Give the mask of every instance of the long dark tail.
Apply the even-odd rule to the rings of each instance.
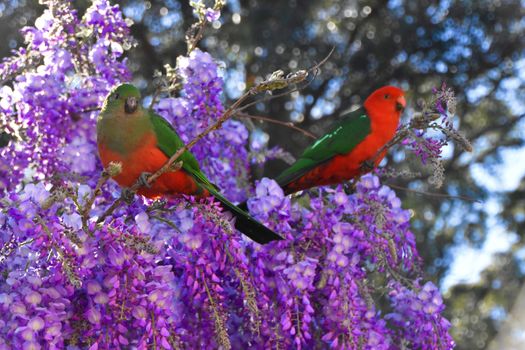
[[[245,201],[237,205],[237,207],[246,212],[248,212],[247,201]]]
[[[228,210],[236,217],[236,221],[235,228],[256,242],[261,244],[265,244],[277,240],[283,240],[283,237],[271,230],[256,220],[246,212],[226,199],[208,179],[200,172],[194,172],[192,175],[198,180],[200,185],[204,188],[219,201]]]
[[[214,194],[215,198],[217,198],[225,208],[231,212],[236,218],[235,228],[259,244],[265,244],[277,240],[283,240],[283,237],[271,230],[253,218],[245,211],[230,202],[221,195]]]

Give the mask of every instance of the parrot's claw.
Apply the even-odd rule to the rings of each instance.
[[[362,167],[364,171],[369,172],[367,171],[372,171],[375,167],[373,162],[369,160],[367,160],[362,163]]]
[[[132,204],[134,199],[135,193],[128,188],[123,188],[121,194],[121,196],[125,203],[129,205]]]
[[[153,202],[150,207],[151,210],[162,209],[164,208],[167,203],[167,202],[165,199],[161,198],[162,199],[158,199]]]
[[[343,189],[344,188],[345,193],[349,195],[354,193],[356,192],[356,188],[357,184],[354,180],[354,182],[348,182],[344,185]]]
[[[151,185],[147,182],[148,179],[152,174],[148,172],[142,172],[137,181],[140,185],[147,188],[151,188]]]

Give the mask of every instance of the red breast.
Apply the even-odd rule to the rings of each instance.
[[[120,162],[122,165],[122,172],[113,178],[122,187],[131,187],[143,172],[154,173],[159,169],[167,162],[168,158],[157,146],[157,140],[154,133],[146,133],[140,141],[140,147],[125,155],[111,150],[102,143],[98,145],[100,157],[105,168],[111,162]],[[203,191],[197,184],[194,179],[183,170],[179,170],[174,172],[167,172],[162,175],[152,184],[150,188],[143,187],[137,192],[149,198],[154,198],[166,195],[179,195],[183,194],[204,196],[208,195],[207,191]]]

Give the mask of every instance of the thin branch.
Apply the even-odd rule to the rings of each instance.
[[[205,6],[202,2],[198,3],[189,3],[194,9],[194,13],[196,12],[199,18],[198,22],[193,24],[188,30],[185,37],[188,48],[187,54],[191,53],[196,47],[198,43],[202,38],[204,33],[205,28],[208,22],[208,20],[204,11],[205,10]],[[215,0],[213,11],[217,11],[220,12],[225,5],[227,0]]]
[[[88,233],[88,235],[93,236],[93,234],[89,231],[88,227],[89,213],[97,196],[101,193],[101,189],[104,184],[110,179],[110,175],[105,169],[102,173],[92,194],[86,201],[84,207],[80,208],[80,212],[82,220],[82,224],[84,231]]]
[[[151,215],[151,218],[157,219],[158,220],[164,223],[165,223],[176,230],[177,232],[181,233],[181,232],[178,226],[176,225],[171,221],[162,217],[155,215]]]
[[[123,200],[124,197],[121,194],[121,197],[117,198],[112,204],[97,220],[97,224],[100,223],[102,223],[106,218],[107,217],[113,213],[116,208],[120,205]]]
[[[156,104],[157,100],[160,95],[162,91],[162,90],[159,86],[155,91],[152,97],[151,102],[148,108],[149,110],[153,110],[153,106]]]
[[[313,80],[315,79],[316,75],[314,75],[314,77],[304,85],[297,87],[291,90],[288,90],[284,92],[274,95],[269,94],[264,97],[257,100],[249,103],[245,105],[238,109],[238,113],[239,112],[243,111],[257,104],[261,103],[265,103],[278,98],[285,96],[287,96],[295,92],[303,90],[310,85]]]
[[[291,122],[286,122],[262,116],[259,116],[251,115],[247,113],[238,112],[235,115],[241,118],[246,118],[256,120],[260,120],[284,126],[297,131],[300,132],[306,136],[315,140],[318,138],[313,134],[303,129],[296,126]]]
[[[318,71],[320,67],[326,63],[331,56],[335,50],[335,46],[333,46],[329,53],[328,53],[326,57],[317,64],[309,69],[309,72]]]
[[[243,111],[250,107],[260,103],[265,103],[272,100],[285,96],[290,95],[291,93],[303,90],[309,86],[313,82],[317,76],[319,72],[319,68],[327,61],[332,54],[335,48],[335,46],[324,59],[319,63],[307,70],[306,73],[308,74],[312,73],[313,77],[306,84],[297,87],[291,90],[286,91],[275,95],[268,95],[260,99],[247,104],[240,108],[239,108],[238,112]]]
[[[398,189],[417,194],[435,197],[450,199],[457,199],[462,200],[479,203],[482,203],[482,201],[466,196],[461,196],[451,195],[444,193],[439,193],[429,192],[418,190],[416,190],[404,187],[389,183],[386,183],[386,185],[392,188]]]
[[[195,25],[199,26],[195,35],[192,34],[194,33],[187,33],[186,35],[186,39],[188,46],[187,54],[191,53],[196,47],[199,41],[202,39],[206,25],[207,21],[203,20],[199,22],[190,27],[190,28],[188,32],[192,31],[193,32],[196,30]]]
[[[87,113],[95,111],[97,111],[101,110],[101,107],[95,106],[97,107],[93,107],[87,108],[78,112],[79,114],[82,113]]]

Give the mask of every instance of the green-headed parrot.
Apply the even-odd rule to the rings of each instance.
[[[287,169],[276,178],[277,183],[282,187],[287,194],[318,186],[336,184],[352,179],[378,166],[386,153],[386,149],[377,157],[379,150],[393,138],[399,125],[400,116],[407,104],[402,90],[393,86],[385,86],[374,91],[365,101],[363,107],[356,110],[342,115],[340,120],[328,133],[308,147],[294,164]]]
[[[110,92],[107,96],[97,120],[97,140],[99,153],[103,166],[107,167],[110,162],[120,162],[123,170],[113,178],[121,187],[131,187],[146,174],[155,172],[161,168],[171,156],[184,146],[182,141],[170,123],[152,111],[142,107],[140,103],[140,91],[131,84],[121,84]],[[254,241],[262,244],[283,238],[257,221],[248,214],[227,200],[207,178],[201,170],[195,157],[191,152],[185,151],[178,160],[182,162],[182,169],[175,171],[169,171],[163,174],[148,186],[143,186],[138,190],[139,194],[149,198],[168,196],[192,195],[198,197],[214,196],[228,210],[236,217],[236,228]]]

